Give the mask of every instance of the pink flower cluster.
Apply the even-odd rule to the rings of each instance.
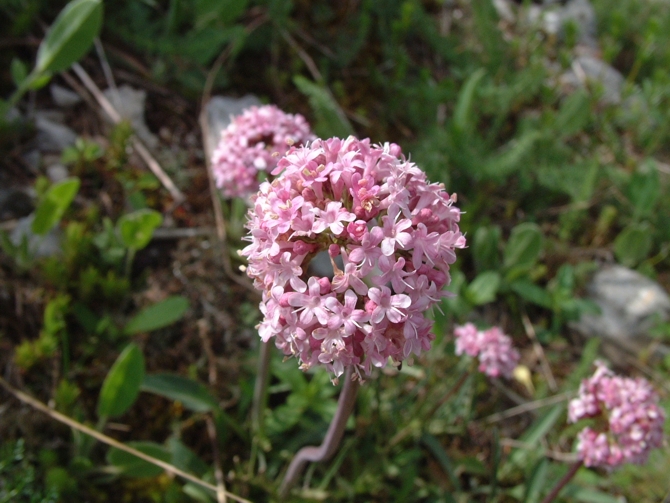
[[[265,317],[258,329],[263,342],[275,337],[275,343],[287,355],[297,355],[303,369],[322,364],[337,377],[342,374],[345,366],[354,366],[358,375],[369,375],[373,367],[384,367],[390,359],[399,362],[430,348],[432,322],[423,315],[446,294],[441,289],[450,282],[449,267],[456,259],[455,249],[465,247],[465,239],[458,227],[460,212],[441,184],[429,184],[423,171],[403,157],[399,146],[393,144],[371,145],[369,140],[345,139],[314,140],[310,145],[291,148],[272,173],[280,176],[270,183],[264,181],[249,213],[250,244],[240,253],[249,258],[247,272],[263,295],[261,309]],[[327,252],[333,269],[333,277],[309,275],[307,267],[311,259],[320,252]]]
[[[597,418],[595,428],[585,427],[578,436],[577,452],[586,466],[593,467],[598,466],[612,468],[627,463],[642,464],[646,462],[651,449],[661,446],[663,435],[664,411],[658,406],[658,396],[647,381],[641,378],[634,379],[618,376],[608,369],[603,362],[596,361],[597,368],[593,376],[582,381],[578,396],[569,403],[569,420],[574,423],[583,418]]]
[[[520,357],[518,352],[512,345],[511,339],[496,326],[484,331],[479,331],[471,322],[464,325],[456,327],[454,331],[456,339],[456,355],[466,354],[479,360],[479,370],[489,376],[494,377],[504,376],[509,378],[516,367]]]
[[[241,115],[234,117],[229,126],[222,131],[220,141],[213,153],[211,162],[216,184],[225,197],[246,197],[256,192],[259,185],[258,176],[259,172],[269,173],[276,167],[278,158],[286,153],[291,145],[305,143],[315,138],[305,118],[298,114],[286,114],[274,105],[247,108]]]

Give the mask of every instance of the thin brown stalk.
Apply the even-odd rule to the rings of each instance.
[[[565,462],[573,462],[577,461],[577,454],[573,453],[565,453],[544,448],[542,451],[543,455],[554,460]],[[500,445],[510,447],[531,451],[537,451],[538,447],[537,445],[509,438],[500,438]]]
[[[558,386],[547,360],[543,349],[537,338],[533,325],[525,312],[522,315],[522,321],[526,332],[533,345],[534,350],[551,391],[555,393],[558,389]]]
[[[567,400],[575,393],[569,392],[564,392],[564,393],[543,399],[525,403],[511,408],[501,412],[495,413],[476,422],[481,423],[491,424],[523,413],[528,412],[550,405],[562,402]]]
[[[206,420],[208,434],[212,445],[213,458],[216,482],[217,482],[216,491],[217,499],[217,503],[227,503],[225,483],[221,462],[221,458],[220,454],[216,429],[213,418],[209,415],[207,415]]]
[[[176,186],[172,180],[165,172],[160,165],[150,153],[144,144],[135,136],[132,137],[133,147],[143,160],[147,166],[159,180],[164,187],[169,191],[174,200],[175,204],[179,204],[186,199],[184,195]],[[123,119],[118,112],[82,67],[77,62],[71,67],[84,85],[97,101],[100,107],[104,110],[114,123],[118,124]]]
[[[343,436],[347,421],[353,411],[360,382],[354,378],[352,367],[347,367],[344,376],[344,384],[338,402],[337,409],[328,429],[323,442],[319,447],[311,446],[302,448],[295,456],[289,466],[280,487],[279,495],[283,501],[290,490],[297,482],[307,463],[327,460],[335,454]]]
[[[49,407],[45,404],[21,391],[16,389],[0,377],[0,385],[20,401],[44,413],[53,419],[110,446],[128,453],[163,469],[167,472],[212,491],[216,494],[219,489],[215,486],[204,481],[170,464],[155,458],[122,443],[96,430],[78,422],[64,415]],[[253,503],[250,501],[224,490],[226,497],[231,499],[240,503]]]

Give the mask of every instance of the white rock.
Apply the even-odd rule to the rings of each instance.
[[[45,152],[60,152],[69,146],[74,145],[77,135],[72,129],[57,121],[58,114],[54,114],[48,111],[40,111],[35,114],[35,125],[37,129],[37,146],[40,151]]]
[[[220,96],[212,97],[206,106],[206,110],[209,129],[209,135],[206,155],[211,158],[213,151],[218,143],[221,135],[221,131],[229,125],[233,116],[241,114],[244,110],[253,106],[258,106],[263,105],[256,96],[251,95],[247,95],[241,98],[236,98]]]
[[[114,107],[119,115],[130,122],[134,131],[142,142],[152,149],[158,146],[158,139],[149,129],[144,120],[146,93],[144,90],[138,90],[127,85],[123,85],[115,89],[109,88],[104,91],[104,94]]]
[[[63,108],[68,108],[73,106],[77,104],[82,101],[80,96],[76,93],[66,88],[54,83],[50,87],[50,92],[53,100],[56,105]]]

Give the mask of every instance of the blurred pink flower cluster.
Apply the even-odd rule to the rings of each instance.
[[[460,212],[441,184],[429,184],[423,171],[403,157],[399,146],[393,144],[371,145],[369,140],[345,139],[314,140],[310,145],[291,148],[272,173],[280,176],[271,183],[263,183],[249,213],[250,244],[241,253],[249,259],[248,274],[263,293],[261,309],[265,317],[258,329],[263,342],[275,337],[275,343],[285,354],[298,356],[303,369],[322,364],[337,377],[342,374],[345,366],[354,366],[358,375],[369,375],[373,367],[385,367],[389,358],[398,363],[429,348],[434,336],[429,332],[433,322],[423,315],[446,294],[441,289],[450,282],[449,267],[456,259],[455,249],[465,247],[465,239],[458,227]],[[328,252],[335,277],[308,276],[307,267],[311,259],[320,252]]]
[[[649,382],[641,378],[634,379],[618,376],[608,369],[603,362],[596,361],[597,369],[592,377],[582,381],[578,396],[569,403],[569,420],[573,423],[585,418],[597,418],[594,427],[585,427],[578,436],[577,452],[586,466],[593,467],[599,466],[613,468],[625,463],[644,464],[651,449],[661,446],[663,435],[664,411],[658,406],[658,396],[652,388]]]
[[[212,155],[212,169],[217,186],[225,197],[246,197],[256,192],[259,186],[258,173],[263,172],[269,173],[276,167],[279,157],[285,154],[291,145],[305,143],[315,138],[308,123],[302,115],[286,114],[274,105],[247,108],[241,115],[234,117],[229,126],[222,131],[220,140]]]
[[[499,327],[493,327],[484,331],[479,331],[472,322],[456,327],[454,331],[456,339],[456,354],[460,355],[464,353],[479,360],[479,370],[492,378],[503,376],[509,378],[516,367],[520,357],[518,352],[512,345],[511,339],[503,333]]]

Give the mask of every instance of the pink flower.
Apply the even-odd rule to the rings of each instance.
[[[640,378],[634,379],[617,376],[600,361],[596,361],[596,371],[591,378],[583,380],[580,386],[578,396],[569,403],[568,412],[569,421],[573,423],[585,418],[599,418],[593,427],[586,427],[578,434],[577,451],[586,466],[612,468],[619,466],[625,463],[644,464],[647,460],[650,450],[661,446],[663,438],[663,426],[665,414],[658,404],[658,396],[647,380]]]
[[[290,148],[271,173],[278,177],[261,185],[249,212],[247,246],[241,253],[249,262],[247,273],[263,293],[261,308],[266,319],[259,326],[264,340],[274,337],[276,345],[286,354],[298,357],[302,369],[321,364],[338,377],[346,366],[353,366],[360,377],[386,365],[390,359],[399,362],[430,348],[432,321],[425,314],[444,297],[442,290],[450,281],[449,270],[457,249],[466,245],[458,226],[460,211],[453,206],[454,200],[440,185],[430,184],[421,170],[403,157],[397,144],[371,145],[370,140],[330,138]],[[308,262],[320,252],[328,252],[335,275],[330,283],[323,277],[309,277]],[[440,238],[449,232],[449,239]]]
[[[303,116],[284,113],[274,105],[247,108],[241,115],[234,117],[229,126],[222,131],[220,141],[213,153],[211,162],[216,184],[225,197],[246,197],[256,192],[259,186],[258,175],[261,172],[269,173],[276,167],[278,156],[286,153],[292,144],[302,144],[315,138]]]
[[[479,360],[479,370],[492,378],[502,376],[510,378],[519,361],[519,353],[512,345],[512,340],[497,327],[493,327],[485,331],[479,331],[471,322],[465,325],[456,327],[454,331],[456,338],[456,354],[460,355],[464,353]]]

